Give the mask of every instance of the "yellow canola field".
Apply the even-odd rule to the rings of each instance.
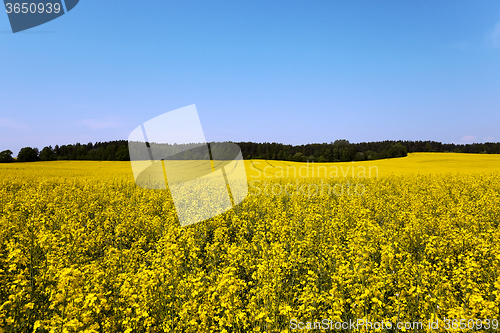
[[[465,332],[477,328],[500,329],[500,155],[419,153],[396,159],[349,163],[302,163],[254,160],[246,162],[249,184],[249,196],[234,209],[203,222],[180,228],[169,191],[141,189],[134,184],[130,162],[49,162],[0,164],[0,332],[294,332],[298,329],[363,332],[374,326],[376,331],[387,331],[388,325],[401,331],[445,332],[453,328]],[[429,320],[439,325],[432,330],[428,326]]]
[[[285,175],[294,176],[294,171],[298,177],[300,173],[312,177],[320,177],[341,178],[348,177],[363,178],[363,171],[366,178],[373,178],[393,175],[465,173],[491,172],[500,171],[500,155],[486,154],[442,153],[409,153],[407,157],[369,161],[332,163],[315,163],[311,161],[306,163],[285,161],[274,161],[258,160],[246,161],[248,176],[252,178],[265,177],[276,177],[281,178]]]

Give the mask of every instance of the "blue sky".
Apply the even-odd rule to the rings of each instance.
[[[389,140],[431,140],[456,143],[500,141],[500,1],[359,1],[314,0],[220,1],[154,1],[82,0],[71,12],[51,22],[24,32],[12,34],[7,15],[0,13],[0,150],[11,149],[16,155],[20,148],[125,139],[136,126],[162,113],[196,103],[207,141],[246,141],[297,144],[333,141],[342,137],[353,142]]]

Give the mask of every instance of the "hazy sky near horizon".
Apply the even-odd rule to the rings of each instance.
[[[495,0],[475,1],[341,1],[333,0],[201,1],[154,1],[82,0],[71,12],[51,22],[24,32],[12,34],[6,12],[0,15],[0,150],[11,149],[16,155],[20,148],[127,139],[130,132],[141,123],[166,112],[192,104],[196,104],[207,141],[246,141],[297,144],[329,142],[343,138],[353,142],[392,140],[430,140],[460,143],[500,141],[500,2]]]

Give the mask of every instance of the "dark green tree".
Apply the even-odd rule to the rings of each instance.
[[[14,158],[12,156],[13,152],[9,150],[5,150],[1,152],[0,153],[0,163],[6,163],[13,162],[14,160]]]
[[[374,152],[373,152],[369,150],[364,153],[367,159],[367,160],[371,160],[375,159],[375,155]]]
[[[127,146],[123,145],[117,149],[117,150],[115,154],[117,160],[122,161],[130,160],[129,151]]]
[[[299,162],[303,160],[303,154],[301,152],[297,152],[292,158],[293,161],[295,161]]]
[[[117,148],[118,147],[114,144],[111,144],[107,146],[105,150],[105,159],[108,160],[115,160],[115,155]]]
[[[362,152],[358,152],[355,157],[355,161],[362,161],[366,160],[366,157],[364,153]]]
[[[25,147],[26,148],[22,148],[18,154],[17,159],[20,162],[31,162],[39,160],[38,153],[39,155],[39,153],[37,148]]]
[[[43,148],[39,155],[40,160],[45,161],[50,161],[55,159],[55,155],[51,145]]]
[[[337,141],[336,139],[334,143],[333,141],[333,145],[338,146],[347,146],[351,143],[347,140],[345,139],[338,139]]]
[[[396,143],[389,149],[387,154],[389,158],[402,157],[407,156],[407,151],[405,147],[400,143]]]

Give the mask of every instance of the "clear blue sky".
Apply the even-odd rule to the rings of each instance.
[[[12,34],[6,13],[0,13],[0,150],[11,149],[15,156],[21,147],[28,146],[42,148],[47,145],[127,139],[129,133],[141,123],[165,112],[195,103],[208,141],[246,141],[297,144],[333,141],[342,137],[353,142],[388,140],[434,140],[444,142],[471,142],[500,141],[500,1],[492,1],[346,1],[327,0],[205,1],[154,1],[82,0],[72,11],[58,19],[25,32]]]

